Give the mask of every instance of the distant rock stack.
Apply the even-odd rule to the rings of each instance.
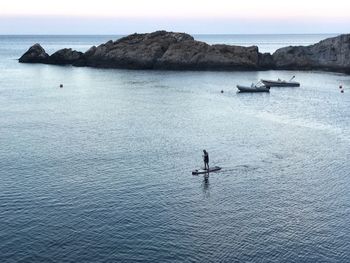
[[[71,49],[63,49],[56,52],[49,57],[37,43],[18,60],[23,63],[40,63],[60,65],[88,66],[92,67],[115,68],[140,69],[157,69],[180,70],[255,70],[259,69],[259,54],[257,46],[247,47],[224,45],[209,45],[203,42],[197,41],[191,36],[187,34],[162,31],[159,31],[147,34],[133,34],[115,41],[110,41],[97,47],[93,46],[85,53],[78,52]],[[29,51],[40,47],[40,50],[35,53]],[[43,58],[38,59],[38,56],[44,53],[46,54]]]
[[[280,69],[311,70],[315,70],[319,69],[322,70],[339,72],[350,73],[350,34],[342,35],[335,37],[326,39],[316,44],[308,46],[292,46],[279,49],[273,54],[273,58],[276,68]]]
[[[49,58],[49,56],[41,46],[39,43],[35,44],[31,47],[29,49],[19,60],[19,62],[24,63],[47,63]]]
[[[70,65],[78,61],[82,58],[83,54],[82,52],[75,51],[70,48],[64,48],[66,49],[62,49],[56,52],[49,57],[48,62],[49,64],[64,65]]]
[[[246,47],[229,45],[210,45],[196,40],[188,34],[163,31],[158,31],[147,34],[133,34],[115,41],[109,41],[98,46],[94,46],[84,53],[65,48],[60,50],[49,56],[39,44],[34,44],[18,61],[22,63],[43,63],[48,64],[82,66],[109,68],[142,69],[181,70],[259,70],[280,69],[303,70],[323,70],[350,73],[350,34],[327,39],[311,46],[292,46],[279,49],[273,54],[265,53],[260,53],[257,46]]]

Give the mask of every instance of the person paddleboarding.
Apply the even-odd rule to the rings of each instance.
[[[209,170],[209,155],[207,151],[205,150],[203,150],[203,154],[204,152],[203,156],[204,166],[204,170]]]
[[[203,169],[197,169],[192,171],[192,175],[196,175],[205,174],[203,175],[207,176],[212,172],[217,172],[221,170],[222,168],[218,166],[214,166],[210,168],[209,167],[209,155],[207,151],[205,150],[203,150],[203,155],[202,155],[204,163],[204,165]]]

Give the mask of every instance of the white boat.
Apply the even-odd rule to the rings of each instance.
[[[269,80],[261,79],[261,82],[265,85],[269,87],[299,87],[300,85],[300,83],[292,80],[296,77],[294,76],[288,81],[279,79],[275,80]]]
[[[237,85],[239,92],[269,92],[271,88],[265,85],[261,82],[255,83],[257,84],[252,83],[251,86],[247,86]]]

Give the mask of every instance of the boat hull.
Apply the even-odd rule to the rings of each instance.
[[[289,81],[291,82],[285,81],[279,81],[267,80],[263,80],[262,78],[261,82],[268,87],[299,87],[300,85],[300,83],[299,82]]]
[[[243,92],[269,92],[270,90],[270,88],[268,87],[253,87],[243,86],[237,85],[238,90],[242,93]]]

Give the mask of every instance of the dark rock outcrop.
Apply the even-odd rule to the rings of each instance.
[[[158,31],[150,34],[134,34],[120,39],[114,42],[110,41],[97,47],[94,47],[88,50],[85,54],[85,66],[104,67],[140,69],[153,69],[158,59],[160,59],[169,46],[181,42],[194,41],[193,37],[187,34],[162,31]]]
[[[350,73],[350,34],[326,39],[316,44],[308,46],[292,46],[279,49],[273,54],[273,59],[277,68],[282,69],[294,69],[301,70],[318,69]]]
[[[24,63],[47,63],[48,61],[49,56],[41,46],[40,44],[35,44],[31,47],[30,47],[28,51],[23,54],[19,60],[19,62]]]
[[[155,64],[155,68],[166,69],[218,69],[216,70],[225,69],[247,69],[249,70],[258,69],[258,47],[246,47],[223,45],[209,45],[205,43],[197,41],[186,41],[171,45],[163,55]]]
[[[257,47],[243,47],[223,45],[215,45],[211,46],[203,42],[195,41],[192,36],[182,33],[177,33],[162,31],[158,31],[150,34],[134,34],[121,39],[115,42],[111,41],[97,47],[93,47],[84,54],[85,62],[85,66],[123,68],[136,69],[190,69],[194,70],[201,69],[258,69],[258,51]],[[77,64],[81,65],[81,61]]]
[[[56,52],[50,56],[48,61],[50,64],[65,65],[72,64],[78,61],[83,57],[83,53],[81,52],[75,51],[70,48],[69,49],[65,48],[66,49],[62,49]]]
[[[40,45],[41,44],[34,44],[19,60],[19,62],[24,63],[41,63],[48,64],[65,65],[72,64],[78,61],[83,57],[83,53],[82,52],[74,51],[75,50],[65,48],[60,50],[49,56],[45,51]]]
[[[268,70],[269,69],[274,69],[275,67],[275,63],[273,57],[270,53],[259,53],[259,68],[262,69]]]
[[[216,70],[225,69],[240,69],[255,70],[259,69],[259,52],[256,46],[250,47],[246,47],[223,45],[209,45],[203,42],[197,41],[191,36],[187,34],[162,31],[159,31],[147,34],[133,34],[115,41],[110,41],[97,47],[93,45],[85,54],[69,49],[63,49],[58,51],[41,63],[62,65],[67,64],[71,64],[75,66],[85,66],[111,68],[144,69],[169,69],[184,70],[182,69],[195,70],[212,69]],[[19,61],[29,63],[35,61],[35,57],[31,57],[32,60]]]
[[[209,45],[203,42],[197,41],[191,36],[187,34],[162,31],[159,31],[147,34],[133,34],[115,41],[110,41],[101,45],[91,47],[87,52],[83,53],[69,49],[62,49],[50,56],[45,51],[38,43],[33,46],[18,60],[24,63],[40,63],[66,65],[114,68],[141,69],[163,69],[186,70],[255,70],[278,69],[292,69],[301,70],[318,69],[350,73],[350,35],[343,35],[325,40],[310,46],[285,47],[278,50],[272,55],[268,53],[259,53],[257,46],[246,47],[226,45]]]

